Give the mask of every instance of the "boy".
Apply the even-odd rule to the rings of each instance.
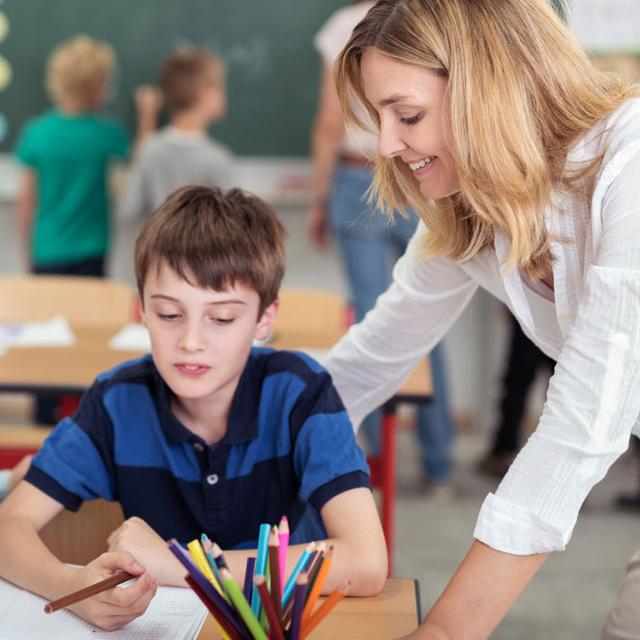
[[[48,598],[55,598],[123,569],[143,577],[133,586],[83,601],[71,610],[105,629],[121,627],[146,609],[158,583],[183,585],[184,570],[167,549],[164,539],[176,536],[183,544],[204,532],[223,547],[232,571],[240,577],[261,522],[275,523],[286,513],[291,529],[290,571],[307,541],[328,537],[336,552],[326,589],[351,581],[351,595],[372,595],[381,588],[387,571],[384,539],[369,486],[366,464],[344,409],[327,373],[306,355],[251,347],[253,339],[267,339],[276,316],[278,290],[284,270],[283,228],[272,210],[257,198],[232,189],[229,193],[193,186],[175,192],[145,224],[136,243],[135,263],[144,321],[149,330],[153,355],[125,363],[100,377],[86,393],[76,414],[60,423],[33,462],[27,475],[0,506],[0,576]],[[82,569],[67,568],[48,553],[36,533],[64,507],[76,509],[83,500],[98,497],[120,501],[127,520],[108,539],[110,550]]]
[[[234,183],[232,176],[232,155],[226,148],[207,135],[208,126],[222,118],[226,108],[224,69],[220,59],[204,50],[190,48],[177,51],[168,57],[161,66],[159,81],[162,97],[170,113],[170,124],[146,139],[132,165],[124,193],[119,204],[119,212],[122,217],[147,217],[164,201],[167,196],[178,188],[190,185],[229,187]],[[156,121],[160,100],[141,100],[145,93],[138,92],[136,99],[140,121]]]
[[[114,52],[108,45],[85,36],[77,36],[57,46],[47,64],[46,88],[55,108],[26,124],[18,142],[15,153],[24,166],[18,205],[19,224],[30,269],[36,273],[72,275],[103,276],[105,271],[105,257],[108,253],[110,221],[107,182],[107,170],[110,159],[126,157],[129,145],[128,136],[119,124],[96,113],[102,107],[115,64]]]

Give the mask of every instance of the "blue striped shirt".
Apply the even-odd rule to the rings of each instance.
[[[73,511],[85,500],[100,498],[120,501],[125,517],[137,516],[145,520],[164,540],[173,537],[185,543],[204,532],[226,549],[256,547],[259,522],[277,523],[285,513],[290,521],[292,544],[327,537],[319,511],[331,498],[350,489],[370,486],[365,458],[356,443],[350,421],[328,373],[313,359],[300,353],[254,348],[243,371],[230,409],[227,432],[217,444],[209,445],[179,422],[170,409],[171,393],[149,356],[124,363],[99,377],[83,397],[77,412],[59,423],[36,456],[25,479]]]

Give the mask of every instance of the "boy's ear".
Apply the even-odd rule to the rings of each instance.
[[[147,328],[146,314],[143,300],[139,293],[136,302],[136,313],[139,317],[140,322]]]
[[[254,336],[255,339],[262,341],[268,339],[270,335],[277,316],[277,312],[279,307],[279,299],[277,299],[267,307],[262,314],[258,322]]]

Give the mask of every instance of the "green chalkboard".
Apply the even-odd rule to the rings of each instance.
[[[8,17],[10,32],[0,44],[0,53],[14,69],[12,82],[0,95],[0,115],[7,119],[8,133],[0,145],[3,150],[10,149],[23,121],[47,109],[48,102],[43,87],[44,65],[49,52],[59,42],[77,33],[84,33],[112,43],[120,64],[115,84],[117,90],[108,110],[134,129],[133,87],[155,80],[159,63],[166,54],[181,44],[205,46],[221,54],[227,63],[229,108],[227,117],[213,129],[214,135],[240,155],[305,155],[308,151],[309,131],[317,97],[320,63],[312,42],[313,36],[330,14],[347,2],[339,0],[4,0],[0,9]]]

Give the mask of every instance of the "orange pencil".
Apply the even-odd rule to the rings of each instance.
[[[303,626],[300,635],[301,639],[304,640],[322,620],[326,617],[339,601],[343,598],[350,583],[347,582],[344,590],[335,590],[325,599],[316,612],[310,619],[303,623]]]
[[[331,546],[325,555],[324,560],[319,570],[312,589],[309,594],[303,613],[303,629],[310,618],[314,607],[321,593],[325,581],[332,563],[333,550],[333,546]]]

